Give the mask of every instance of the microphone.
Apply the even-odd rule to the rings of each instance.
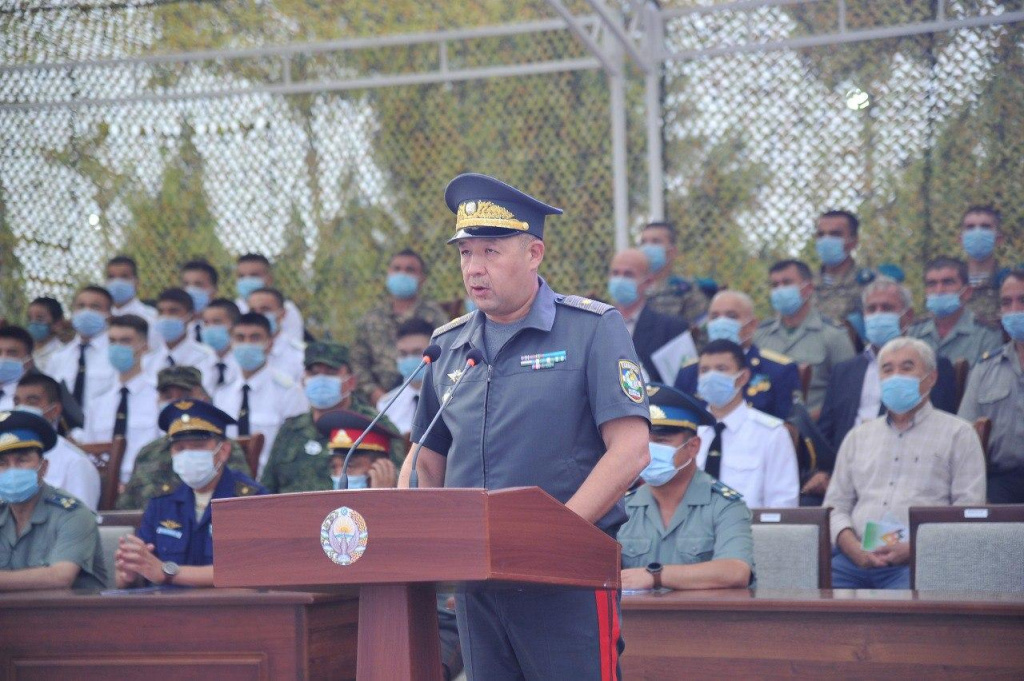
[[[409,489],[418,488],[418,474],[416,468],[418,457],[424,441],[440,418],[446,407],[453,399],[456,391],[461,382],[467,374],[469,369],[484,362],[483,351],[473,348],[468,354],[465,366],[466,368],[454,383],[446,399],[442,399],[440,407],[420,439],[412,453],[412,462],[409,481]]]
[[[376,424],[391,407],[400,395],[414,379],[423,367],[437,360],[441,352],[441,348],[436,344],[431,344],[424,351],[422,359],[416,370],[409,376],[381,411],[375,417],[353,444],[346,454],[343,464],[339,485],[339,489],[348,489],[347,472],[351,456]]]

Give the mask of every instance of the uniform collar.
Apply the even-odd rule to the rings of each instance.
[[[1011,340],[1001,348],[1000,354],[1009,362],[1011,367],[1019,377],[1024,372],[1024,369],[1021,365],[1019,356],[1016,350],[1015,341]]]
[[[523,322],[522,329],[533,328],[547,332],[552,329],[555,317],[557,296],[547,284],[543,278],[538,276],[539,284],[539,289],[531,307]],[[453,348],[468,344],[472,347],[479,348],[484,348],[483,331],[486,317],[482,312],[476,311],[453,342]]]
[[[47,518],[47,510],[44,506],[46,499],[57,491],[53,487],[44,482],[40,486],[41,492],[38,497],[36,504],[30,517],[30,524],[35,525],[44,523]],[[0,528],[12,517],[11,504],[5,504],[0,512]]]
[[[970,335],[975,322],[975,317],[973,311],[965,305],[962,309],[963,311],[957,322],[952,328],[947,336],[941,341],[946,342],[951,338],[957,335]],[[934,316],[930,316],[925,323],[923,330],[925,335],[933,335],[937,338],[938,332]]]
[[[233,474],[226,463],[223,468],[223,472],[213,492],[212,498],[215,499],[233,496],[234,482]],[[178,486],[169,496],[177,502],[192,506],[195,504],[195,494],[191,487],[182,482]]]
[[[686,521],[690,514],[690,507],[708,505],[711,501],[711,485],[713,480],[709,475],[698,469],[689,484],[679,504],[676,508],[667,526],[662,529],[661,513],[652,493],[650,486],[646,484],[642,485],[626,503],[627,508],[644,508],[644,512],[650,515],[652,521],[662,537],[669,535],[677,528]]]
[[[742,399],[735,409],[720,421],[725,424],[727,430],[735,432],[739,430],[747,419],[749,415],[750,409]]]
[[[927,420],[930,415],[934,412],[934,408],[931,404],[929,394],[923,398],[924,402],[921,408],[914,414],[909,427],[903,430],[898,430],[893,427],[891,420],[891,415],[886,414],[886,425],[895,432],[900,433],[906,433],[918,427]]]

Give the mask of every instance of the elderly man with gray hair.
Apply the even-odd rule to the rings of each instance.
[[[885,343],[878,355],[881,399],[888,413],[855,427],[843,440],[823,505],[833,507],[831,518],[833,588],[909,588],[909,549],[908,512],[909,506],[966,505],[985,503],[985,465],[980,442],[970,423],[934,408],[928,397],[937,380],[935,350],[919,339],[896,338]]]

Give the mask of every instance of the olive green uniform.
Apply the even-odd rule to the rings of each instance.
[[[694,326],[701,322],[707,313],[709,305],[709,301],[697,284],[693,280],[673,275],[662,281],[654,283],[647,291],[647,304],[653,310],[660,313],[676,316],[685,320],[689,325]]]
[[[861,296],[863,288],[857,279],[858,270],[854,261],[848,270],[843,274],[837,277],[826,275],[821,270],[814,276],[814,284],[817,308],[824,316],[841,323],[846,320],[852,313],[860,311],[862,307]]]

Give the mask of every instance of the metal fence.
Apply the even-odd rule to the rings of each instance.
[[[1023,260],[1024,76],[1021,25],[998,17],[1020,10],[1019,3],[807,2],[665,3],[656,12],[636,1],[616,8],[633,47],[622,45],[591,11],[596,3],[304,3],[75,3],[48,2],[0,5],[0,272],[2,313],[18,320],[27,297],[50,293],[67,302],[76,285],[101,279],[104,259],[120,251],[139,259],[144,297],[176,281],[176,266],[190,257],[206,257],[222,271],[221,291],[233,295],[232,261],[241,252],[263,252],[275,261],[277,283],[304,308],[315,329],[346,340],[356,317],[383,297],[383,270],[390,253],[411,245],[432,265],[427,294],[442,300],[462,297],[455,257],[443,244],[454,223],[441,198],[446,181],[466,169],[494,174],[567,210],[550,224],[545,274],[558,289],[600,294],[616,243],[617,199],[633,233],[650,217],[658,188],[664,191],[665,213],[681,227],[685,274],[705,275],[753,293],[762,304],[766,266],[779,255],[810,255],[814,216],[825,208],[851,208],[863,217],[859,259],[865,264],[899,262],[917,282],[923,257],[956,250],[956,224],[966,204],[998,203],[1008,237],[999,256],[1005,261]],[[650,100],[632,50],[664,67],[656,140],[648,137]],[[616,156],[615,113],[626,123],[625,157]],[[608,63],[621,69],[622,99],[617,101]]]

